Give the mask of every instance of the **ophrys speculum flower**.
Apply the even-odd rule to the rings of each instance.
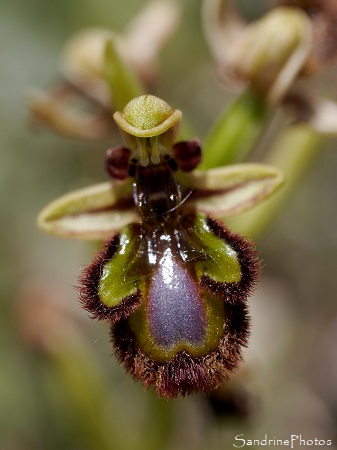
[[[258,278],[259,264],[253,244],[242,237],[229,231],[216,217],[229,215],[248,208],[270,195],[283,182],[280,172],[270,167],[258,164],[247,164],[215,169],[205,172],[193,171],[201,158],[199,141],[174,143],[182,112],[172,110],[167,103],[148,94],[132,100],[121,113],[117,112],[114,117],[125,139],[126,146],[107,151],[106,166],[113,182],[71,194],[51,204],[41,213],[39,221],[43,229],[57,234],[88,238],[112,236],[90,266],[83,271],[80,282],[81,302],[94,318],[106,320],[111,324],[112,337],[118,359],[128,371],[148,387],[155,386],[159,396],[170,397],[214,389],[238,364],[241,358],[241,348],[247,344],[249,321],[247,313],[247,298]]]

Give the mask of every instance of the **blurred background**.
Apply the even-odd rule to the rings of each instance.
[[[210,400],[203,396],[172,400],[160,400],[126,375],[112,356],[108,326],[90,321],[77,302],[76,283],[80,269],[90,262],[96,247],[84,242],[58,239],[38,231],[35,224],[38,212],[50,201],[68,191],[106,180],[102,165],[105,149],[120,141],[116,132],[107,139],[89,141],[68,139],[33,124],[26,106],[26,95],[31,87],[47,88],[58,81],[58,55],[66,39],[73,33],[86,27],[103,26],[119,31],[146,2],[139,0],[109,1],[65,0],[50,3],[43,0],[1,0],[0,31],[1,68],[0,73],[0,137],[1,141],[0,186],[1,205],[0,298],[0,450],[186,449],[230,449],[236,435],[244,434],[247,439],[262,438],[266,435],[286,440],[291,433],[309,439],[332,439],[332,448],[337,448],[337,257],[337,211],[336,200],[337,178],[336,140],[328,141],[283,211],[257,242],[264,264],[262,280],[250,302],[253,321],[251,345],[246,351],[246,362],[229,383]],[[199,0],[184,0],[184,13],[177,32],[162,53],[158,62],[158,77],[153,92],[184,112],[202,139],[219,113],[232,96],[215,81],[213,61],[202,34]],[[312,86],[325,96],[336,100],[336,64]],[[249,20],[258,18],[270,1],[237,1]]]

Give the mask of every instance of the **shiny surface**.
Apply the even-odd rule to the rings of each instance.
[[[135,206],[141,218],[141,222],[124,228],[120,234],[120,242],[113,257],[105,263],[99,287],[100,300],[108,307],[119,304],[123,299],[137,291],[141,292],[141,304],[128,318],[128,323],[141,349],[155,361],[168,361],[183,350],[195,357],[205,356],[217,348],[224,333],[226,318],[222,294],[210,290],[203,286],[201,279],[206,275],[216,282],[233,283],[240,281],[241,269],[237,254],[229,243],[215,234],[207,223],[207,217],[202,214],[184,210],[181,189],[171,162],[172,158],[163,156],[159,164],[149,164],[145,166],[135,161],[135,171],[133,185],[133,197]],[[148,140],[147,145],[151,146],[154,141]],[[152,154],[151,148],[146,154]]]
[[[137,255],[133,257],[132,268],[132,279],[130,271],[130,287],[134,281],[142,293],[142,305],[127,320],[142,350],[156,361],[167,361],[183,350],[196,357],[204,356],[216,348],[224,333],[223,328],[226,323],[226,318],[222,296],[208,290],[200,285],[201,276],[209,272],[212,276],[212,270],[216,265],[217,273],[222,272],[222,279],[235,280],[240,278],[240,268],[237,255],[225,241],[215,236],[213,232],[207,225],[207,219],[203,214],[183,215],[173,229],[164,231],[159,225],[157,229],[149,231],[143,228],[141,235],[134,235],[134,239],[141,242]],[[207,249],[215,243],[214,238],[219,245],[219,255],[207,254]]]
[[[197,345],[203,342],[206,332],[206,315],[204,303],[198,290],[196,284],[187,270],[175,258],[170,248],[167,248],[159,264],[158,269],[154,275],[150,288],[148,309],[150,326],[151,333],[157,343],[161,346],[170,348],[180,342]]]

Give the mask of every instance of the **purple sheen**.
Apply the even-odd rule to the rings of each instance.
[[[157,267],[152,280],[149,293],[148,308],[150,331],[158,345],[163,347],[170,348],[180,343],[192,345],[199,345],[203,343],[206,333],[206,311],[205,306],[197,287],[196,283],[185,268],[174,257],[169,247],[165,252]]]

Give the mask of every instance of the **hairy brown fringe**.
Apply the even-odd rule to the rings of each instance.
[[[119,243],[119,235],[114,236],[97,255],[91,265],[84,269],[80,278],[80,297],[83,308],[91,313],[92,317],[109,321],[112,325],[111,330],[112,341],[115,348],[117,359],[134,378],[140,380],[146,388],[155,387],[159,396],[169,398],[194,394],[201,391],[207,394],[219,386],[238,365],[242,358],[241,354],[242,348],[247,346],[250,324],[246,301],[256,282],[260,272],[260,266],[254,246],[251,242],[237,234],[231,232],[219,221],[208,218],[207,223],[216,235],[230,244],[237,253],[241,269],[241,280],[236,283],[219,283],[212,280],[207,276],[203,276],[200,281],[201,285],[213,293],[220,294],[224,301],[225,321],[223,329],[223,336],[219,342],[218,347],[203,357],[193,357],[185,351],[180,351],[173,359],[163,362],[155,361],[143,352],[128,324],[127,317],[138,308],[141,302],[141,295],[139,291],[135,294],[125,298],[117,307],[107,308],[101,301],[98,294],[98,287],[105,263],[111,259],[117,250]]]
[[[99,296],[98,289],[99,283],[102,276],[104,265],[113,257],[117,250],[119,243],[119,233],[110,240],[107,241],[103,248],[95,257],[91,264],[84,268],[79,278],[79,284],[80,302],[83,308],[90,313],[91,317],[100,320],[105,320],[111,323],[113,323],[126,318],[140,306],[141,302],[141,293],[139,290],[135,293],[123,299],[117,306],[109,307],[103,304]]]
[[[259,278],[261,270],[261,264],[258,258],[258,254],[253,243],[239,234],[231,232],[222,222],[208,217],[207,224],[215,234],[229,244],[237,254],[241,270],[241,278],[239,282],[229,283],[223,283],[214,281],[208,275],[203,275],[200,280],[201,285],[212,292],[222,295],[225,302],[235,304],[238,302],[246,302],[247,298],[253,291]]]
[[[167,398],[174,398],[179,395],[184,396],[200,392],[209,393],[221,384],[237,366],[242,359],[241,353],[242,347],[246,347],[249,335],[250,322],[247,310],[247,306],[242,303],[238,305],[224,304],[226,319],[224,326],[224,334],[217,348],[204,357],[197,358],[191,356],[185,351],[181,351],[171,360],[163,362],[155,361],[144,353],[139,346],[133,333],[128,325],[127,320],[122,320],[111,327],[111,335],[117,359],[134,378],[140,380],[144,385],[148,389],[154,386],[158,395]]]

